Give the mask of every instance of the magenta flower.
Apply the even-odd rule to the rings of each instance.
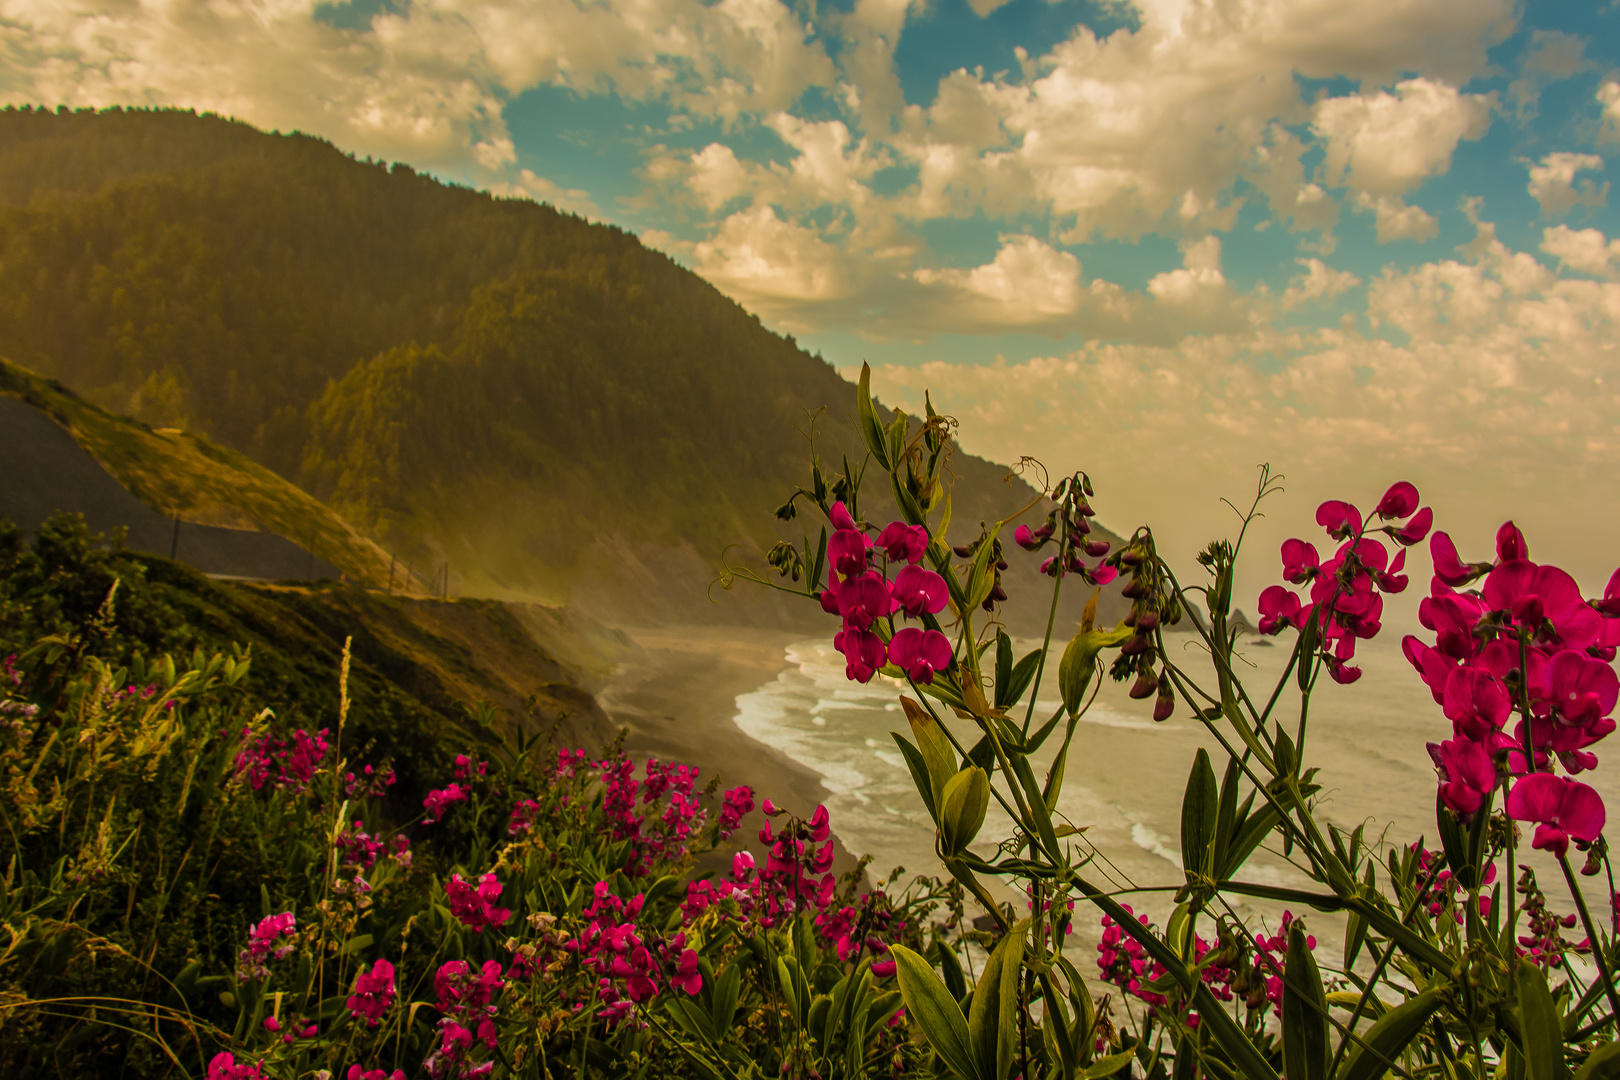
[[[1386,521],[1409,517],[1417,510],[1419,503],[1419,493],[1411,482],[1401,481],[1391,486],[1380,501],[1376,509],[1377,516]]]
[[[751,787],[744,785],[726,791],[720,817],[720,839],[726,839],[734,832],[743,817],[754,809],[754,792]]]
[[[445,887],[450,910],[463,924],[478,934],[485,928],[503,926],[511,917],[510,910],[493,905],[504,889],[492,871],[483,874],[476,888],[461,878],[460,873],[454,873]]]
[[[424,823],[430,824],[441,820],[448,809],[453,804],[467,799],[469,792],[458,784],[452,783],[443,789],[431,790],[424,800],[424,805],[427,811]]]
[[[1055,530],[1053,524],[1049,522],[1033,530],[1026,524],[1019,524],[1014,531],[1014,540],[1022,548],[1028,551],[1038,550],[1053,534]]]
[[[827,539],[827,560],[839,574],[847,578],[860,574],[866,567],[870,542],[864,534],[852,529],[838,529]]]
[[[1565,650],[1557,653],[1547,666],[1546,677],[1548,695],[1556,717],[1562,724],[1591,731],[1601,725],[1615,707],[1620,695],[1620,679],[1610,664],[1574,651]],[[1603,733],[1613,730],[1613,722],[1609,720]]]
[[[917,564],[926,552],[929,540],[926,529],[920,526],[911,526],[898,521],[890,524],[884,529],[877,542],[877,546],[883,549],[891,562],[903,561],[910,564]]]
[[[815,811],[807,822],[811,832],[811,839],[818,843],[826,841],[830,834],[830,819],[828,811],[824,805],[818,805]]]
[[[442,965],[435,974],[434,985],[439,1010],[447,1014],[457,1010],[482,1010],[505,985],[500,964],[493,960],[485,961],[479,969],[474,970],[466,960],[453,960]]]
[[[1524,560],[1528,560],[1528,546],[1522,533],[1511,521],[1507,521],[1499,528],[1496,538],[1498,561],[1503,563]]]
[[[1607,582],[1603,598],[1593,602],[1593,606],[1604,615],[1611,617],[1620,616],[1620,569],[1616,569]]]
[[[376,1027],[395,1000],[395,973],[392,964],[385,959],[379,959],[369,970],[357,976],[353,992],[346,1003],[351,1015],[365,1019],[370,1027]]]
[[[1544,773],[1536,773],[1519,780],[1508,793],[1506,807],[1507,814],[1516,820],[1537,822],[1537,826],[1532,843],[1532,847],[1546,850],[1560,858],[1566,856],[1571,840],[1586,844],[1596,839],[1605,824],[1605,810],[1601,797],[1588,785]]]
[[[1406,551],[1402,549],[1397,552],[1395,558],[1391,561],[1387,570],[1373,570],[1372,576],[1378,587],[1383,593],[1397,594],[1405,590],[1409,582],[1409,578],[1400,572],[1404,567]]]
[[[829,517],[836,530],[857,530],[858,526],[842,501],[836,501],[829,510]]]
[[[359,1064],[352,1064],[346,1075],[346,1080],[405,1080],[405,1073],[401,1070],[397,1069],[390,1073],[381,1068],[366,1070]]]
[[[1465,822],[1470,821],[1497,784],[1497,774],[1490,756],[1478,743],[1465,739],[1452,739],[1439,744],[1429,743],[1427,749],[1437,768],[1441,779],[1440,796],[1443,802]]]
[[[691,949],[686,949],[681,956],[675,973],[671,981],[674,986],[694,997],[702,990],[702,975],[698,969],[699,961],[698,953]]]
[[[1558,567],[1538,566],[1523,558],[1499,563],[1487,577],[1482,593],[1489,610],[1503,612],[1515,623],[1539,635],[1545,632],[1544,622],[1552,623],[1552,633],[1570,647],[1583,649],[1598,642],[1601,616],[1585,603],[1573,578]]]
[[[1435,532],[1430,539],[1430,548],[1435,576],[1447,586],[1456,587],[1467,583],[1490,569],[1490,564],[1466,564],[1462,562],[1453,542],[1445,532]]]
[[[257,1063],[237,1063],[232,1052],[221,1052],[210,1060],[206,1074],[207,1080],[265,1080],[261,1065]]]
[[[952,649],[948,638],[939,631],[907,627],[896,632],[888,647],[889,659],[904,670],[914,682],[925,684],[931,683],[935,674],[949,668],[952,658]]]
[[[886,661],[886,651],[881,638],[870,630],[853,628],[847,626],[834,637],[834,647],[846,657],[846,677],[854,682],[867,683]]]
[[[1413,635],[1406,635],[1402,641],[1403,653],[1429,688],[1436,704],[1444,705],[1446,688],[1451,672],[1457,668],[1457,662],[1440,651],[1424,643]]]
[[[840,612],[846,628],[865,631],[874,620],[888,616],[894,609],[890,583],[875,571],[867,571],[845,582],[838,589],[837,598]]]
[[[1357,533],[1362,525],[1362,517],[1358,509],[1347,502],[1332,500],[1319,505],[1316,515],[1316,520],[1334,539],[1343,540]]]
[[[1320,558],[1314,545],[1297,539],[1288,539],[1282,546],[1281,552],[1284,579],[1293,584],[1301,584],[1313,577],[1320,571]]]
[[[1462,738],[1483,743],[1504,726],[1511,711],[1511,699],[1504,684],[1487,670],[1476,667],[1457,667],[1451,669],[1446,681],[1441,701],[1446,717],[1453,722],[1455,733]]]
[[[1263,591],[1258,602],[1260,617],[1257,629],[1260,634],[1270,636],[1277,634],[1287,627],[1300,627],[1308,614],[1301,616],[1301,604],[1298,596],[1281,586],[1273,585]]]
[[[1433,517],[1432,508],[1423,508],[1400,529],[1393,533],[1394,538],[1404,546],[1414,545],[1422,541],[1428,534],[1432,527]]]
[[[907,617],[916,618],[925,612],[931,614],[941,612],[948,604],[948,591],[945,581],[939,574],[915,565],[909,565],[899,570],[892,587],[894,601]]]

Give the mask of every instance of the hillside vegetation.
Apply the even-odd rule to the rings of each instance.
[[[452,588],[465,594],[584,601],[624,619],[695,608],[726,544],[740,539],[755,556],[782,534],[768,511],[807,479],[808,418],[824,406],[817,447],[835,468],[853,438],[854,388],[834,370],[632,235],[535,204],[445,185],[400,166],[356,160],[318,138],[263,133],[239,122],[175,111],[0,111],[0,115],[0,353],[59,380],[91,400],[160,428],[186,428],[301,484],[366,533],[421,565],[450,563]],[[1034,494],[1021,481],[1003,486],[1004,469],[958,454],[954,535],[1026,504]]]

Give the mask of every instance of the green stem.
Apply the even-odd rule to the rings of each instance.
[[[1041,653],[1034,679],[1029,691],[1030,696],[1023,727],[1023,736],[1027,739],[1048,653],[1050,649],[1062,583],[1065,575],[1061,571],[1061,563],[1055,580],[1047,625]],[[1060,558],[1062,546],[1060,544]]]
[[[1614,1014],[1620,1017],[1620,996],[1615,989],[1613,976],[1604,955],[1604,950],[1586,901],[1567,859],[1567,853],[1562,853],[1557,858],[1587,934],[1592,954],[1597,966],[1604,990]]]

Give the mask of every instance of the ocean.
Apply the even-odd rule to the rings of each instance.
[[[908,729],[897,700],[905,684],[879,676],[865,686],[849,681],[829,635],[789,646],[779,675],[736,700],[735,723],[746,735],[777,748],[821,776],[833,827],[850,851],[872,854],[875,877],[902,865],[907,871],[897,887],[917,874],[944,875],[933,852],[933,828],[890,732]],[[1182,703],[1166,723],[1152,722],[1152,700],[1131,701],[1126,689],[1104,677],[1100,695],[1076,730],[1057,816],[1079,828],[1098,855],[1087,876],[1127,893],[1119,899],[1162,924],[1182,876],[1179,843],[1181,797],[1198,746],[1210,749],[1217,777],[1224,771],[1225,753]],[[1346,687],[1321,678],[1313,694],[1304,753],[1306,765],[1319,767],[1321,815],[1347,833],[1358,825],[1385,846],[1423,839],[1430,848],[1440,847],[1434,822],[1436,777],[1424,743],[1449,738],[1450,724],[1399,650],[1399,634],[1390,633],[1357,649],[1364,677]],[[1246,639],[1244,683],[1252,697],[1268,696],[1286,665],[1291,638],[1272,646]],[[1277,852],[1261,850],[1238,874],[1243,880],[1320,890]],[[1338,966],[1342,952],[1344,916],[1305,911],[1326,962]],[[1555,912],[1573,911],[1556,862],[1537,851],[1528,858]],[[1094,969],[1097,915],[1077,911],[1074,960],[1088,975]],[[1620,814],[1620,774],[1598,744],[1599,768],[1583,775]],[[1233,909],[1275,933],[1282,908],[1269,902],[1233,903]],[[1185,652],[1180,664],[1198,674],[1209,669],[1195,635],[1166,639]],[[1607,920],[1606,880],[1601,876],[1583,881],[1596,920]],[[1058,707],[1054,670],[1048,670],[1035,712],[1037,725]],[[993,801],[980,839],[1006,837],[1009,821]],[[1299,712],[1292,676],[1278,708],[1292,731]],[[1037,757],[1042,779],[1057,746],[1059,731]],[[966,744],[978,736],[970,723],[952,718],[953,729]],[[989,856],[994,844],[977,843],[974,850]],[[1129,894],[1129,889],[1167,887],[1171,890]],[[1023,642],[1019,656],[1038,643]]]

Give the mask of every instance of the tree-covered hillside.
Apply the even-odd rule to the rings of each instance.
[[[672,573],[690,585],[707,576],[724,544],[740,538],[761,549],[777,535],[769,510],[807,478],[805,438],[810,411],[827,406],[819,447],[833,459],[853,444],[854,388],[826,363],[772,332],[701,279],[627,233],[537,205],[442,184],[402,166],[356,160],[315,137],[263,133],[237,121],[176,111],[45,111],[0,111],[0,354],[60,380],[101,405],[160,426],[186,427],[251,456],[324,498],[359,527],[410,558],[450,562],[453,586],[463,591],[562,599],[583,589],[619,609]],[[1005,470],[959,455],[956,531],[1024,504],[1031,492],[998,483]]]

